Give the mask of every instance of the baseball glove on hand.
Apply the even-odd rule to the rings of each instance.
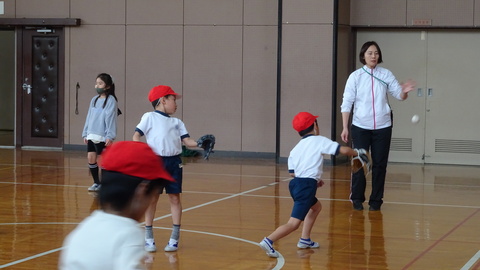
[[[204,150],[204,159],[207,160],[209,159],[209,155],[214,152],[213,150],[215,143],[215,136],[211,134],[206,134],[199,138],[196,145]]]
[[[358,154],[358,155],[352,158],[351,162],[352,172],[355,173],[359,171],[359,170],[363,168],[365,176],[365,177],[371,172],[372,166],[372,162],[370,154],[364,149],[354,149]]]

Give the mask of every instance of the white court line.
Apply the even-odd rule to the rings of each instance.
[[[459,270],[467,270],[471,268],[480,258],[480,251],[478,251],[462,268]]]
[[[447,187],[452,187],[475,188],[479,188],[480,186],[476,185],[460,185],[446,184],[424,183],[420,182],[416,183],[410,183],[390,181],[389,184],[401,185],[406,186],[424,186]],[[206,175],[223,176],[232,177],[255,178],[281,178],[279,177],[265,176],[253,175],[231,174],[207,173],[192,173],[184,172],[184,174],[195,175]],[[0,181],[0,184],[30,185],[36,185],[66,187],[88,187],[90,186],[74,185],[48,184],[37,183],[29,182],[31,183],[25,182],[20,183],[13,181],[8,182],[4,181]],[[330,182],[334,181],[339,182],[350,182],[352,179],[342,179],[322,178],[326,182]],[[64,168],[66,167],[54,166],[44,166],[38,165],[34,166],[30,165],[15,165],[21,167],[39,167],[60,168]],[[73,169],[85,169],[82,167],[67,167]],[[292,179],[292,177],[290,177],[280,181],[288,181]],[[1,171],[6,168],[0,168]],[[8,165],[6,164],[0,164],[0,165]]]
[[[30,222],[29,223],[23,222],[18,222],[16,223],[0,223],[0,225],[76,225],[80,224],[78,222],[74,223],[70,222],[40,222],[36,223]]]
[[[478,206],[470,205],[456,205],[438,204],[418,203],[402,202],[388,201],[384,201],[384,204],[401,205],[425,206],[436,207],[444,207],[461,208],[474,209],[478,209]],[[284,199],[291,199],[291,196],[283,196],[265,195],[243,194],[241,196],[250,197],[275,198]],[[182,193],[199,194],[224,195],[228,195],[232,193],[209,192],[182,191],[184,192]],[[334,199],[325,197],[321,197],[317,196],[320,201],[331,201],[350,202],[350,199]],[[271,186],[279,183],[271,183],[266,186]]]
[[[215,233],[207,232],[192,230],[183,229],[180,231],[185,232],[190,232],[194,233],[203,234],[220,237],[232,239],[238,241],[240,241],[255,245],[259,247],[260,248],[259,244],[255,242],[241,238],[220,234]],[[279,256],[277,259],[277,263],[275,267],[270,270],[276,270],[280,269],[284,266],[285,262],[285,260],[282,254],[277,250],[278,254],[279,252]],[[171,228],[161,227],[152,227],[157,229],[172,230]]]
[[[0,268],[4,268],[20,263],[46,255],[59,251],[63,249],[63,247],[55,249],[46,252],[35,255],[19,260],[9,263],[2,265],[0,265]]]
[[[199,208],[205,206],[222,201],[240,196],[265,188],[269,186],[276,185],[278,184],[278,182],[274,182],[269,184],[262,186],[249,190],[231,195],[226,197],[215,200],[205,203],[198,205],[185,209],[182,210],[182,213],[185,212]],[[171,216],[171,214],[168,214],[154,219],[154,221],[156,221]],[[284,181],[286,180],[281,180]]]

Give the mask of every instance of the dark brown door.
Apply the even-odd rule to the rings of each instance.
[[[64,109],[63,105],[64,87],[64,40],[62,28],[42,29],[26,28],[22,30],[22,54],[21,58],[22,66],[22,73],[20,86],[22,93],[20,108],[21,120],[20,127],[16,130],[21,130],[21,146],[49,147],[63,147],[63,119]]]

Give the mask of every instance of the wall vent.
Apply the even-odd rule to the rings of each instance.
[[[412,152],[412,138],[392,138],[390,148],[391,151],[401,151]]]
[[[435,152],[455,153],[470,154],[480,154],[480,141],[470,140],[459,140],[439,139],[435,139]]]

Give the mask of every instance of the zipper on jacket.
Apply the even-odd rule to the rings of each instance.
[[[373,128],[375,131],[376,127],[376,120],[375,105],[374,88],[374,84],[373,69],[371,69],[371,89],[372,99],[373,117]]]

